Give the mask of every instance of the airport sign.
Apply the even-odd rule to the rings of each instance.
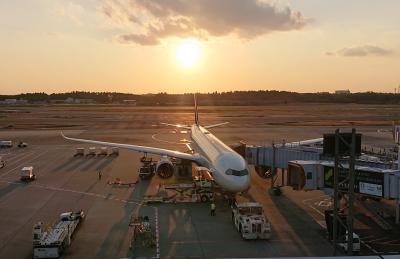
[[[354,192],[357,193],[379,197],[383,197],[384,174],[383,173],[364,170],[355,170],[355,177]],[[324,187],[329,188],[333,188],[334,174],[334,168],[330,166],[324,166]],[[344,181],[348,178],[348,168],[339,168],[339,189],[342,191],[348,191],[348,181]]]

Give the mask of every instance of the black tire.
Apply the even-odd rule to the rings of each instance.
[[[243,240],[246,240],[245,236],[244,238],[243,230],[241,222],[239,225],[239,229],[240,235]]]

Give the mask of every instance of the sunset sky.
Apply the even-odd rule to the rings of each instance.
[[[13,94],[26,92],[107,91],[138,93],[150,93],[165,92],[169,93],[244,90],[284,90],[302,92],[333,91],[337,89],[349,89],[354,92],[367,91],[392,92],[400,83],[400,0],[337,0],[333,1],[307,0],[100,0],[0,0],[0,94]]]

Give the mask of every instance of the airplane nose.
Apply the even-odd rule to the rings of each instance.
[[[232,187],[232,191],[235,192],[240,192],[245,190],[248,189],[250,181],[250,177],[247,175],[245,176],[239,176],[241,177],[234,176],[231,178],[231,182],[230,186]]]

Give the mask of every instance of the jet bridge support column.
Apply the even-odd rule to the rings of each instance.
[[[347,242],[347,253],[350,257],[353,253],[353,230],[354,204],[354,194],[355,172],[356,142],[356,130],[352,129],[350,142],[345,139],[339,129],[336,129],[334,137],[334,144],[335,166],[333,176],[334,180],[333,184],[334,190],[333,226],[333,255],[335,256],[337,252],[339,237],[343,243],[343,241]],[[347,157],[348,157],[349,167],[347,178],[343,179],[339,177],[340,171],[344,169],[340,161]],[[346,208],[347,210],[346,220],[344,220],[339,216],[339,212],[343,213]],[[343,207],[340,201],[341,198],[347,198],[347,207]],[[346,231],[345,233],[338,233],[339,226],[343,226]]]
[[[400,223],[400,199],[396,199],[396,213],[395,218],[395,222],[398,226]]]
[[[274,178],[276,169],[275,168],[275,153],[276,151],[274,141],[272,144],[272,149],[273,151],[272,156],[271,173],[271,192],[273,192],[274,188]]]
[[[400,199],[399,196],[396,200],[396,215],[395,222],[398,226],[400,223]],[[397,169],[400,170],[400,133],[396,133],[398,134],[397,139],[398,143],[398,156],[397,165]]]
[[[398,156],[397,165],[397,169],[399,169],[400,171],[400,144],[399,142],[398,149]]]

